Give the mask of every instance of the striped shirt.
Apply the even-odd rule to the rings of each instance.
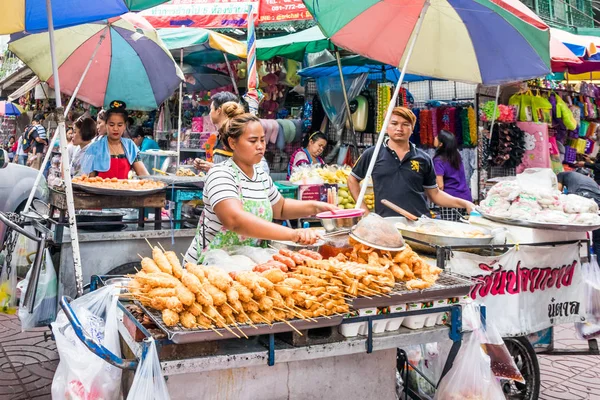
[[[202,247],[204,242],[207,246],[222,229],[223,225],[214,211],[214,207],[222,201],[229,199],[240,199],[240,189],[243,200],[252,200],[259,201],[268,199],[272,206],[281,200],[281,196],[269,175],[258,164],[254,166],[254,176],[252,180],[238,168],[230,159],[211,168],[206,178],[203,194],[204,208],[203,216],[204,220],[204,228],[202,224],[202,216],[199,223],[199,231],[189,247],[185,257],[186,262],[196,263],[198,258],[198,244]],[[205,241],[203,242],[203,233],[205,231]]]

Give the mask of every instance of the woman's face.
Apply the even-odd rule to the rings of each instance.
[[[248,165],[252,165],[260,163],[264,155],[266,147],[265,138],[265,134],[261,124],[255,121],[248,123],[244,132],[238,139],[229,139],[229,144],[233,152],[236,159]]]
[[[78,146],[82,144],[83,142],[80,131],[76,126],[74,129],[73,138],[72,140],[73,144]]]
[[[99,118],[98,117],[96,124],[97,131],[98,135],[103,136],[107,134],[106,122],[103,120]]]
[[[215,108],[214,102],[211,102],[210,111],[209,116],[211,121],[215,126],[219,127],[222,122],[222,112],[220,108]]]
[[[320,138],[316,140],[310,140],[307,149],[311,156],[316,157],[320,156],[323,152],[328,142],[324,139]]]
[[[70,142],[72,141],[74,136],[74,132],[73,129],[68,129],[66,133],[66,137],[68,142]]]
[[[437,136],[434,139],[434,147],[437,148],[441,146],[441,144]]]
[[[10,137],[9,140],[9,144],[14,144],[15,140],[13,137]]]
[[[126,127],[126,122],[122,115],[118,114],[111,114],[106,124],[106,128],[109,139],[115,140],[120,139],[125,131]]]

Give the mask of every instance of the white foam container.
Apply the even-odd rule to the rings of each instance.
[[[387,319],[386,331],[394,331],[398,330],[404,321],[405,317],[398,317],[392,318]],[[408,305],[404,304],[398,304],[400,305],[389,306],[390,314],[402,312],[406,311]]]
[[[427,315],[418,315],[414,316],[408,316],[403,320],[402,325],[410,329],[420,329],[424,327]],[[422,309],[424,303],[411,303],[407,305],[407,311],[414,311]]]
[[[364,308],[358,310],[360,316],[373,316],[377,315],[377,307],[372,307],[370,308]],[[383,329],[381,329],[381,320],[376,320],[378,321],[373,321],[373,333],[382,333],[385,329],[385,322],[383,325]],[[367,336],[368,332],[368,322],[364,322],[360,323],[361,325],[359,328],[359,335]]]
[[[445,312],[442,312],[444,313],[440,313],[436,314],[438,315],[436,322],[437,325],[439,325],[443,324],[444,316],[449,313]],[[448,299],[444,299],[442,300],[438,300],[435,302],[434,307],[443,307],[447,305],[448,303]]]
[[[361,322],[357,322],[359,323],[354,323],[344,324],[340,325],[338,331],[339,329],[340,334],[344,336],[345,337],[355,337],[358,335],[359,331],[360,328],[363,323]]]

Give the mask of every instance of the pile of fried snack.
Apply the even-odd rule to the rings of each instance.
[[[188,264],[183,268],[174,252],[164,252],[157,247],[153,247],[152,258],[142,258],[142,270],[133,276],[128,285],[130,294],[144,305],[162,312],[162,320],[167,327],[179,324],[185,328],[201,328],[205,329],[224,328],[236,336],[235,328],[242,336],[246,336],[237,324],[269,324],[296,319],[311,320],[321,317],[327,318],[348,312],[347,298],[356,297],[384,296],[392,290],[396,282],[405,281],[407,289],[424,289],[434,284],[441,270],[430,266],[418,257],[409,247],[397,253],[376,250],[356,243],[352,251],[326,260],[318,253],[307,250],[293,251],[282,249],[267,263],[255,266],[253,270],[227,273],[218,268]]]
[[[82,175],[74,178],[71,183],[99,188],[125,190],[144,190],[157,189],[165,187],[164,183],[156,181],[144,179],[138,180],[127,180],[112,178],[90,177],[86,175]]]

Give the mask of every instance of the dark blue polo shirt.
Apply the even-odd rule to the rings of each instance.
[[[410,150],[401,161],[395,151],[388,147],[389,138],[385,138],[384,144],[380,150],[373,170],[372,177],[374,186],[375,204],[375,212],[383,217],[399,215],[395,212],[381,204],[381,199],[386,199],[417,216],[429,215],[424,189],[437,188],[436,177],[433,162],[427,153],[417,148],[411,142]],[[364,179],[375,148],[371,147],[364,152],[355,165],[351,174],[360,181]]]

